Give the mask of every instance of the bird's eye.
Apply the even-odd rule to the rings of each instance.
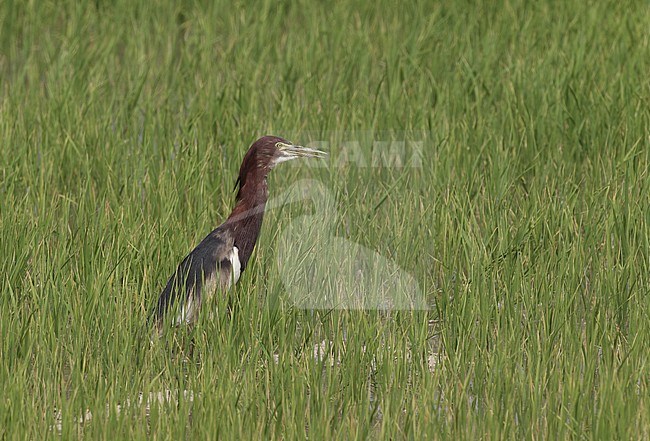
[[[279,142],[278,141],[275,145],[275,146],[278,150],[282,150],[290,148],[294,147],[293,146],[291,143]]]

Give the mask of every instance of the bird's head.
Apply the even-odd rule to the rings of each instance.
[[[260,138],[253,143],[244,157],[240,169],[239,176],[237,182],[241,188],[252,175],[255,178],[265,178],[271,170],[279,163],[303,157],[306,158],[324,158],[327,154],[324,152],[314,149],[295,145],[285,139],[274,136],[265,136]]]

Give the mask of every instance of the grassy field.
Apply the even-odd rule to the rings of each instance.
[[[154,2],[121,0],[88,2],[3,0],[0,13],[0,439],[83,438],[130,439],[379,439],[650,439],[650,12],[647,2],[590,1],[397,3],[337,2]],[[228,215],[235,196],[232,190],[241,158],[253,139],[269,133],[330,151],[327,164],[283,164],[270,175],[270,196],[280,197],[305,182],[317,182],[327,197],[312,196],[268,212],[256,252],[232,296],[233,313],[226,313],[227,297],[219,298],[191,333],[180,331],[152,347],[145,319],[169,276],[186,253]],[[283,233],[306,225],[321,240],[347,243],[396,264],[416,282],[430,307],[418,310],[315,310],[297,306],[277,255]],[[159,403],[158,395],[165,390],[178,397]]]

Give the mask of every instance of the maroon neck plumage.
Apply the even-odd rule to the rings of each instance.
[[[301,157],[322,158],[326,153],[313,149],[294,145],[285,139],[273,136],[264,136],[255,141],[244,157],[240,169],[237,181],[238,189],[235,208],[223,226],[231,232],[234,239],[234,246],[238,248],[241,270],[244,270],[251,255],[260,232],[266,203],[268,198],[267,176],[273,167],[278,163]]]
[[[234,245],[239,249],[239,258],[242,272],[246,267],[249,259],[253,251],[261,229],[265,207],[268,197],[267,177],[270,167],[266,164],[260,163],[257,158],[251,155],[249,151],[242,164],[237,182],[239,187],[234,208],[226,222],[234,237]]]

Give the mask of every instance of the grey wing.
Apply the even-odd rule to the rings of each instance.
[[[175,272],[169,279],[158,300],[157,305],[153,313],[156,322],[159,326],[170,309],[176,309],[176,302],[183,302],[178,306],[179,316],[179,321],[190,323],[194,321],[200,307],[203,293],[207,288],[214,289],[215,282],[222,288],[229,286],[223,282],[230,280],[233,269],[232,258],[234,246],[234,240],[228,232],[217,228],[204,238],[180,264]]]

